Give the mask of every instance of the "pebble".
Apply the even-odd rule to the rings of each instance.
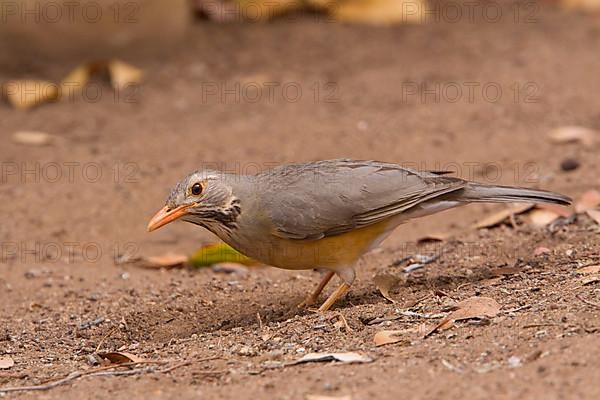
[[[560,167],[562,171],[572,171],[578,168],[580,165],[579,161],[575,159],[571,158],[566,158],[561,162]]]

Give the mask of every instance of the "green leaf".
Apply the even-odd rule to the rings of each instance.
[[[256,261],[240,253],[225,243],[215,243],[213,244],[205,245],[198,250],[190,257],[189,262],[191,266],[202,267],[225,262],[232,262],[247,265],[257,264]]]

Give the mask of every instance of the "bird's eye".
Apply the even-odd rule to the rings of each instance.
[[[202,193],[203,189],[202,185],[199,183],[195,183],[191,188],[191,193],[196,196],[200,195]]]

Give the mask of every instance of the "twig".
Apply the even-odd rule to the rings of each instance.
[[[415,317],[427,319],[437,319],[446,316],[446,314],[424,314],[416,312],[408,311],[399,311],[397,313],[403,316],[410,317]]]
[[[594,307],[600,309],[600,303],[593,302],[586,299],[581,296],[582,295],[577,294],[576,296],[578,299],[586,304]]]
[[[263,325],[261,317],[259,312],[257,312],[257,318],[259,325],[259,330],[263,331]]]
[[[525,305],[511,309],[507,310],[500,311],[503,313],[509,314],[512,313],[520,311],[526,309],[531,308],[531,305]]]
[[[31,391],[44,391],[66,384],[79,378],[93,376],[107,376],[132,375],[157,372],[160,373],[168,373],[175,369],[197,362],[201,362],[220,358],[218,355],[211,357],[207,357],[202,359],[185,361],[163,369],[149,368],[136,369],[127,371],[109,371],[112,369],[126,367],[132,367],[140,365],[157,364],[165,364],[169,361],[159,361],[149,360],[125,363],[101,367],[89,370],[71,372],[70,374],[63,378],[49,382],[44,384],[28,386],[0,388],[0,393]],[[222,373],[222,371],[203,371],[203,373]]]
[[[95,350],[95,353],[98,353],[101,347],[101,346],[108,337],[110,337],[117,328],[116,327],[112,327],[107,334],[104,335],[101,339]]]
[[[352,330],[348,324],[346,319],[340,311],[337,311],[337,313],[342,321],[347,332],[352,332]]]
[[[535,324],[528,324],[523,326],[523,329],[534,328],[543,327],[560,326],[560,324],[554,323],[537,323]]]

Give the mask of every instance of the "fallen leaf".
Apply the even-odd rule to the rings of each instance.
[[[305,355],[299,359],[287,365],[294,365],[302,363],[311,362],[339,361],[339,362],[347,364],[354,363],[369,363],[373,361],[373,359],[365,355],[359,353],[353,352],[348,352],[344,353],[310,353]]]
[[[582,285],[589,285],[595,283],[600,282],[600,277],[596,276],[591,276],[593,277],[584,278],[582,281]]]
[[[600,205],[600,192],[596,190],[589,190],[582,194],[582,195],[575,205],[575,211],[578,213],[582,213],[595,208]]]
[[[528,217],[530,221],[534,226],[539,227],[544,227],[556,220],[560,216],[553,211],[549,210],[541,209],[534,209],[529,213]]]
[[[502,223],[508,219],[511,215],[515,215],[523,213],[533,208],[535,204],[528,204],[518,203],[518,204],[507,207],[501,210],[486,217],[473,225],[476,229],[484,228],[488,228],[496,226]]]
[[[591,274],[600,273],[600,265],[592,265],[584,267],[583,267],[576,270],[577,273],[584,274]]]
[[[533,252],[533,256],[538,256],[551,253],[551,250],[545,247],[537,247]]]
[[[538,209],[551,211],[561,217],[567,218],[572,216],[574,211],[571,207],[554,204],[542,203],[540,203],[535,205],[535,209]]]
[[[503,279],[502,277],[497,277],[493,278],[486,279],[479,281],[479,283],[485,286],[495,286],[501,283]]]
[[[383,330],[385,331],[380,331],[375,334],[373,339],[376,346],[383,346],[381,345],[396,343],[405,339],[399,335],[405,332],[398,330]]]
[[[511,266],[506,266],[502,267],[499,267],[493,270],[492,271],[493,274],[497,276],[506,275],[512,275],[521,271],[521,269],[517,267]]]
[[[211,266],[212,272],[223,273],[233,273],[244,274],[248,272],[248,268],[242,264],[231,262],[221,262],[223,263],[218,263]]]
[[[250,265],[257,264],[256,261],[242,254],[223,242],[219,243],[210,244],[203,246],[190,257],[189,262],[192,266],[200,267],[212,265],[225,262],[232,262],[245,265]]]
[[[112,364],[135,363],[144,361],[144,359],[130,353],[124,352],[108,352],[104,353],[97,353],[96,355],[103,363]]]
[[[167,254],[156,256],[142,257],[138,262],[140,266],[147,268],[172,268],[179,267],[183,265],[188,261],[188,257],[181,254],[167,253]]]
[[[593,220],[598,224],[600,224],[600,210],[586,210],[586,214]]]
[[[400,280],[399,278],[391,274],[387,274],[379,274],[375,276],[373,280],[375,285],[382,295],[382,296],[394,304],[395,300],[390,296],[390,291]]]
[[[17,80],[2,84],[4,95],[10,104],[19,109],[28,109],[47,102],[56,101],[59,97],[60,94],[59,85],[53,82],[42,80]]]
[[[590,145],[594,142],[597,132],[591,129],[579,126],[565,126],[551,130],[548,134],[549,139],[554,143],[560,144],[567,143],[580,142],[586,145]]]
[[[368,24],[375,25],[388,25],[398,23],[421,23],[425,21],[424,16],[428,6],[425,0],[415,2],[407,0],[373,0],[351,1],[309,0],[311,4],[319,9],[332,14],[332,18],[343,22]]]
[[[86,63],[77,67],[68,74],[61,82],[61,87],[68,92],[72,86],[72,88],[81,90],[89,81],[92,73],[93,68],[91,64]]]
[[[448,329],[457,321],[474,318],[491,318],[497,315],[500,310],[500,306],[493,298],[476,296],[466,299],[456,305],[457,309],[447,316],[425,335],[426,337],[439,330],[444,330]]]
[[[600,11],[600,1],[596,0],[560,0],[559,2],[563,8],[571,10],[580,10],[584,12],[591,13],[595,13]]]
[[[419,245],[427,243],[437,242],[441,242],[446,240],[449,236],[446,234],[428,234],[417,239],[416,242]]]
[[[0,357],[0,369],[9,369],[15,365],[14,360],[9,356],[2,356],[4,357]]]
[[[143,75],[143,71],[140,69],[124,62],[117,60],[113,60],[108,63],[108,69],[110,76],[111,81],[113,88],[118,89],[122,89],[126,87],[131,84],[138,84],[141,82]]]
[[[53,140],[53,136],[47,133],[38,131],[18,131],[13,134],[12,138],[15,143],[27,145],[38,146],[42,146],[51,144]]]
[[[337,396],[317,395],[310,395],[310,394],[306,396],[306,400],[352,400],[352,398],[350,395],[342,396]]]

